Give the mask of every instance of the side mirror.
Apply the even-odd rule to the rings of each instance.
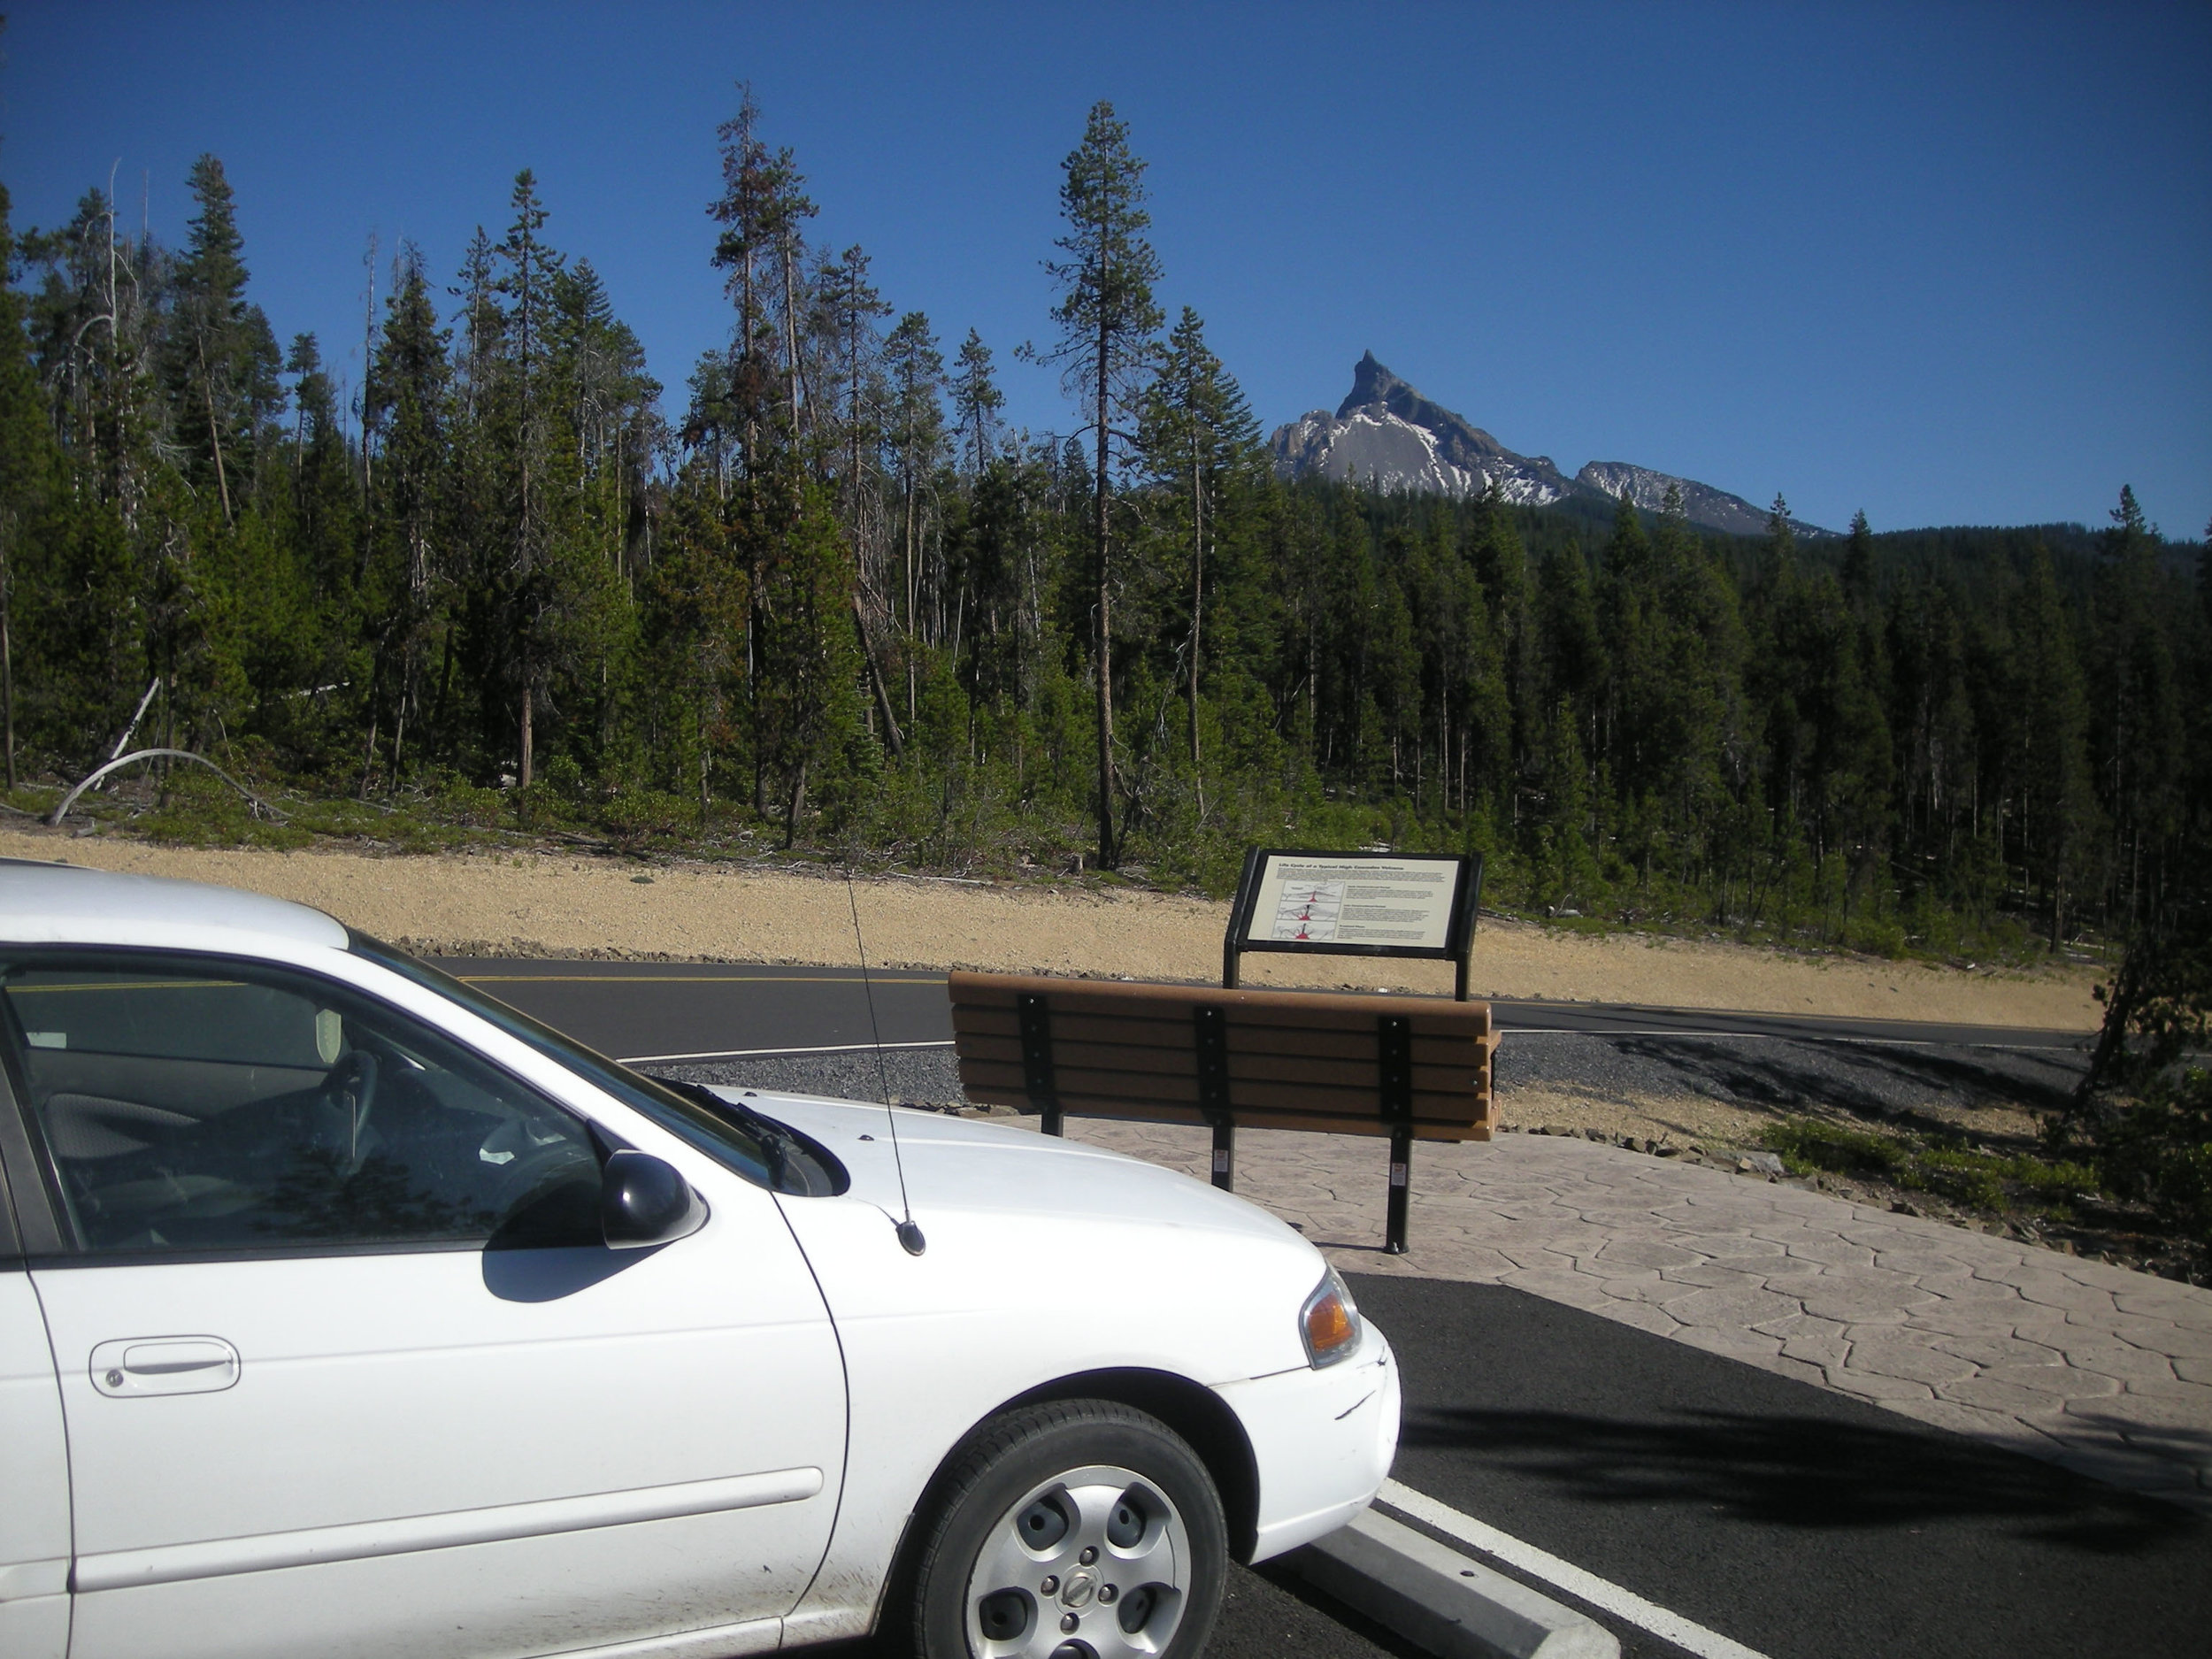
[[[684,1238],[699,1230],[708,1218],[707,1206],[674,1167],[657,1157],[628,1148],[613,1150],[603,1167],[600,1207],[602,1233],[607,1248],[618,1250],[650,1248]]]

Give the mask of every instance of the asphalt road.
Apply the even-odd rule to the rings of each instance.
[[[733,964],[452,958],[438,964],[610,1056],[659,1062],[706,1061],[853,1048],[879,1041],[887,1045],[949,1045],[951,1034],[944,976],[912,971],[875,971],[864,988],[857,969]],[[1494,1020],[1503,1031],[1572,1033],[1625,1039],[1758,1038],[1916,1046],[2064,1050],[2083,1045],[2085,1033],[1553,1002],[1493,1000]]]

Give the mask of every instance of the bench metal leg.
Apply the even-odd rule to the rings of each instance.
[[[1412,1135],[1409,1130],[1397,1129],[1390,1134],[1389,1164],[1385,1254],[1402,1255],[1407,1253],[1408,1207],[1409,1187],[1409,1165]]]
[[[1064,1136],[1063,1113],[1057,1106],[1048,1106],[1042,1109],[1041,1127],[1043,1133],[1055,1136]]]
[[[1233,1191],[1235,1129],[1232,1123],[1216,1123],[1212,1127],[1211,1184],[1223,1191]]]

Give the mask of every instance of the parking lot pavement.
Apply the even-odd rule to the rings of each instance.
[[[1207,1659],[1429,1659],[1427,1654],[1300,1584],[1294,1577],[1269,1563],[1257,1570],[1232,1565],[1219,1619],[1205,1652]],[[811,1649],[824,1659],[901,1659],[889,1642],[869,1640]]]
[[[1385,1144],[1371,1138],[1245,1130],[1237,1138],[1236,1191],[1293,1222],[1344,1271],[1508,1286],[2098,1478],[2212,1514],[2212,1292],[1992,1235],[1847,1202],[1826,1194],[1560,1136],[1508,1135],[1488,1143],[1418,1144],[1413,1156],[1409,1254],[1384,1256]],[[1069,1135],[1205,1177],[1210,1143],[1205,1130],[1071,1118]]]
[[[1941,1655],[1946,1659],[2121,1659],[2205,1651],[2212,1618],[2212,1520],[1996,1446],[1921,1425],[1831,1389],[1814,1387],[1503,1286],[1354,1275],[1354,1292],[1399,1347],[1406,1415],[1386,1505],[1484,1563],[1533,1584],[1615,1632],[1631,1659],[1680,1652],[1650,1630],[1671,1628],[1692,1652],[1795,1659],[1860,1659],[1868,1655]]]

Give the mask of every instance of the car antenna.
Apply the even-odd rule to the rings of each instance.
[[[919,1256],[926,1250],[926,1239],[913,1217],[905,1182],[895,1110],[891,1103],[881,1037],[877,1018],[863,933],[857,910],[856,888],[849,863],[844,872],[864,990],[870,1019],[879,1087],[886,1110],[904,1218],[895,1225],[895,1234],[901,1245],[910,1255]]]

